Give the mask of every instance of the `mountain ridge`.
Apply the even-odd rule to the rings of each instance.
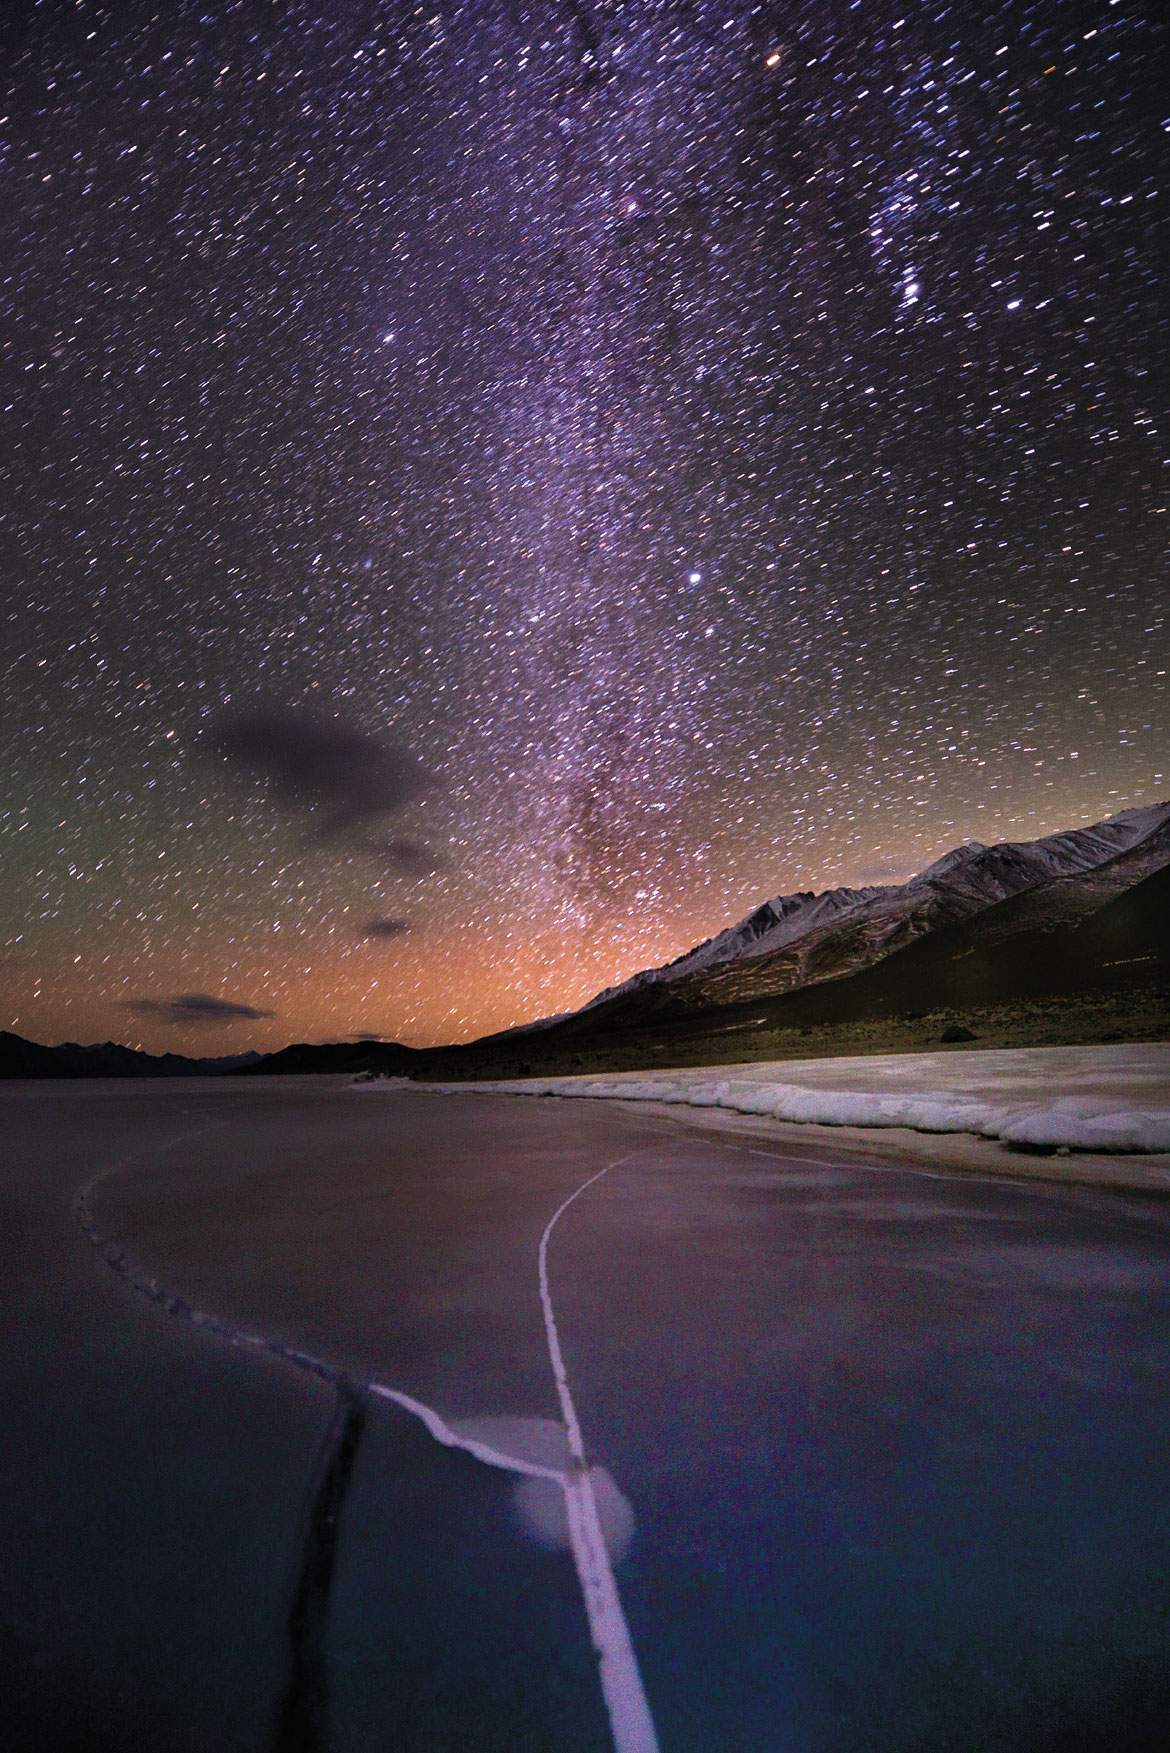
[[[739,982],[756,990],[783,991],[854,972],[932,930],[1048,882],[1089,872],[1158,838],[1170,825],[1170,801],[1125,812],[1083,829],[1064,830],[1031,842],[966,843],[951,850],[901,885],[784,894],[763,903],[741,921],[660,967],[645,970],[598,994],[572,1015],[579,1016],[653,985],[671,985],[703,973],[718,981],[722,970],[769,958],[767,978]],[[1170,859],[1170,846],[1159,861]]]
[[[971,843],[952,849],[905,883],[867,891],[827,891],[834,905],[813,910],[806,895],[778,897],[700,947],[708,965],[695,968],[689,954],[607,992],[569,1015],[454,1048],[431,1050],[413,1076],[476,1078],[859,1052],[921,1051],[938,1042],[979,1039],[986,1045],[1011,1046],[1170,1038],[1170,802],[1029,842]],[[711,963],[710,948],[730,946],[737,952]],[[1115,953],[1103,953],[1110,932],[1116,938]]]
[[[395,1042],[358,1040],[320,1043],[299,1043],[265,1054],[254,1050],[235,1054],[195,1058],[168,1052],[154,1055],[113,1042],[85,1045],[69,1042],[50,1047],[0,1029],[0,1080],[90,1078],[174,1078],[233,1075],[370,1072],[379,1075],[406,1075],[420,1056],[420,1052]]]
[[[110,1041],[89,1045],[67,1042],[54,1046],[43,1045],[8,1031],[0,1031],[0,1079],[70,1077],[173,1077],[219,1075],[246,1070],[265,1057],[256,1051],[197,1059],[168,1052],[157,1056]]]

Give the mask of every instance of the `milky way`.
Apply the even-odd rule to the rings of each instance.
[[[449,5],[47,4],[7,9],[2,169],[4,730],[1,1025],[43,1039],[104,1037],[206,1052],[371,1031],[420,1042],[473,1034],[581,1002],[601,985],[682,949],[778,891],[907,874],[963,838],[1031,837],[1165,796],[1166,314],[1156,275],[1165,233],[1167,19],[1154,0],[983,6],[552,0]],[[291,724],[323,755],[311,782],[290,774]],[[239,723],[287,738],[276,752],[240,756]]]

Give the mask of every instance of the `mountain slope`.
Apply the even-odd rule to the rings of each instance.
[[[1125,813],[1093,827],[1057,834],[1031,843],[971,844],[954,849],[903,886],[781,897],[756,910],[747,920],[661,969],[648,970],[593,1000],[575,1017],[603,1014],[613,1022],[652,1010],[656,1015],[759,1000],[857,972],[925,936],[1025,894],[1046,891],[1049,920],[1077,917],[1170,860],[1170,803]]]
[[[934,1011],[1026,1002],[1043,997],[1100,992],[1170,980],[1170,868],[1170,863],[1079,917],[1030,923],[1029,910],[1007,900],[981,917],[959,923],[918,941],[851,977],[809,987],[780,999],[772,1019],[782,1014],[800,1025],[917,1010]]]
[[[834,905],[812,910],[809,896],[783,897],[700,949],[731,948],[730,958],[686,971],[653,970],[567,1017],[421,1057],[414,1076],[470,1078],[854,1052],[925,1050],[949,1027],[967,1026],[989,1045],[1069,1044],[1104,1039],[1165,1039],[1170,1031],[1170,805],[1164,804],[1034,843],[960,847],[904,885],[876,891],[830,892]]]

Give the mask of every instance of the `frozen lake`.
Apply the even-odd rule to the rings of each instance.
[[[664,1753],[1162,1748],[1170,1632],[1166,1369],[1170,1356],[1170,1225],[1158,1200],[942,1173],[871,1156],[855,1137],[718,1135],[650,1106],[356,1091],[331,1079],[11,1085],[1,1088],[4,1307],[0,1641],[6,1748],[220,1750],[606,1749],[631,1728],[606,1707],[557,1481],[573,1471],[562,1386],[570,1388],[622,1618],[654,1732]],[[86,1186],[95,1247],[74,1210]],[[564,1383],[549,1355],[553,1307]],[[476,1458],[476,1443],[529,1472]]]

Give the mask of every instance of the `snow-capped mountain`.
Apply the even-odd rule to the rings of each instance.
[[[1030,842],[984,845],[974,841],[955,848],[902,885],[796,893],[767,901],[741,921],[664,966],[643,971],[595,996],[583,1009],[588,1011],[654,985],[670,985],[702,973],[703,1002],[723,1002],[765,989],[772,994],[852,973],[943,926],[954,924],[1013,896],[1119,863],[1117,886],[1126,887],[1170,861],[1170,802],[1124,812],[1091,827],[1066,831]]]

